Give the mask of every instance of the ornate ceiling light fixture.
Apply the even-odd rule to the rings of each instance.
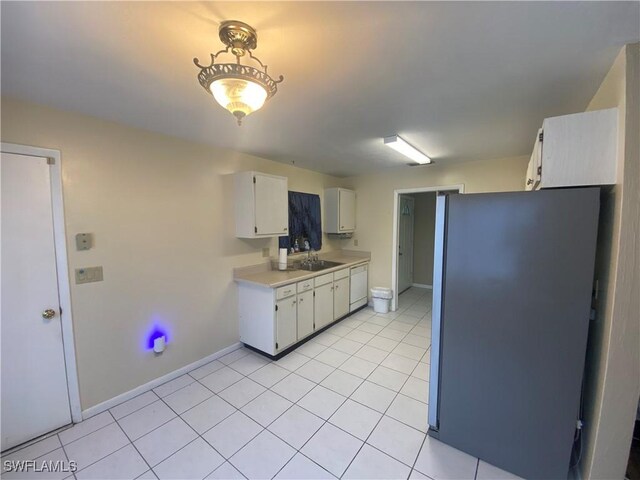
[[[253,56],[251,51],[257,47],[257,33],[251,26],[239,21],[233,20],[222,22],[219,29],[219,38],[226,45],[225,49],[211,55],[211,63],[208,67],[200,64],[198,58],[194,58],[194,62],[201,70],[198,74],[198,79],[203,88],[214,97],[217,102],[235,116],[239,126],[244,117],[261,108],[265,101],[277,93],[277,84],[285,80],[281,74],[277,81],[270,77],[267,72],[267,67],[257,57]],[[221,63],[215,64],[215,59],[221,54],[231,52],[236,58],[236,63]],[[263,70],[246,65],[241,65],[240,60],[246,54],[260,65]]]

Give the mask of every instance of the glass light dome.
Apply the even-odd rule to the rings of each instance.
[[[239,125],[244,117],[261,108],[267,98],[268,94],[264,87],[256,83],[249,80],[237,78],[222,78],[211,83],[210,88],[212,94],[216,101],[236,117]]]

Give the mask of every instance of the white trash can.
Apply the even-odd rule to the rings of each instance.
[[[392,290],[388,288],[380,287],[373,287],[371,290],[374,311],[377,313],[387,313],[389,312],[391,297],[392,299]]]

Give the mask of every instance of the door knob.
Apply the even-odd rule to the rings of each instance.
[[[55,315],[55,310],[51,309],[47,309],[42,312],[42,318],[48,320],[54,317]]]

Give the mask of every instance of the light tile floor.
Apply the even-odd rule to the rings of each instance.
[[[79,466],[75,474],[19,474],[4,471],[2,478],[143,479],[265,478],[292,479],[448,478],[479,479],[518,478],[427,436],[431,299],[429,290],[411,288],[400,296],[399,310],[385,314],[376,314],[369,307],[334,326],[280,360],[275,362],[242,348],[55,435],[3,456],[3,460],[76,460]]]

